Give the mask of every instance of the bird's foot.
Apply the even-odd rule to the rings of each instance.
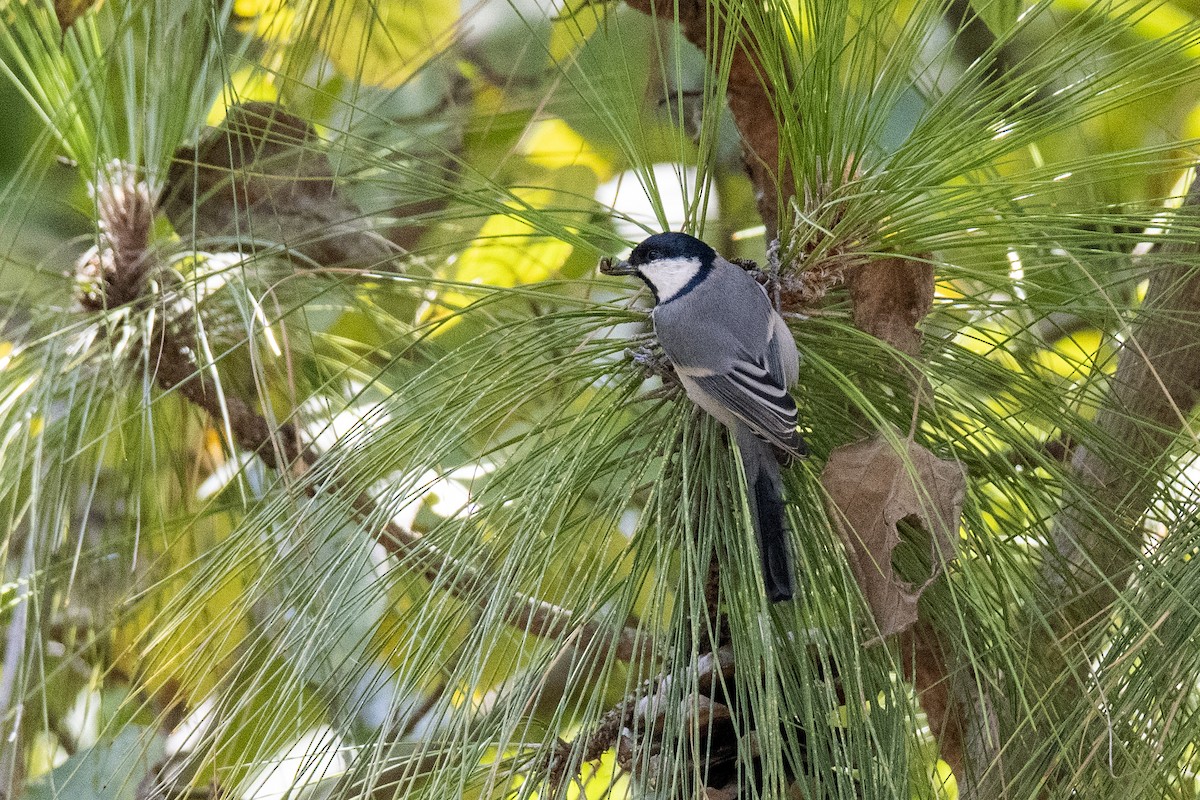
[[[624,351],[626,356],[635,364],[642,368],[647,377],[656,375],[663,379],[665,389],[667,385],[677,385],[678,381],[673,365],[658,345],[657,340],[652,339],[634,347],[628,348]]]
[[[767,253],[766,288],[768,296],[772,299],[776,312],[782,311],[782,295],[780,243],[779,239],[775,238],[768,244]]]

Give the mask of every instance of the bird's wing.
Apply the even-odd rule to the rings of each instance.
[[[799,356],[793,336],[782,316],[772,310],[768,339],[765,364],[774,379],[781,385],[789,387],[797,382],[799,375]]]
[[[714,398],[745,424],[757,435],[793,457],[802,457],[807,453],[804,443],[796,431],[798,416],[797,406],[788,392],[763,365],[746,361],[737,361],[728,372],[704,375],[688,374],[688,379],[696,384],[699,389]]]

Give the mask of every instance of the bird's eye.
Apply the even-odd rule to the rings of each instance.
[[[652,261],[660,259],[662,256],[661,252],[656,250],[651,250],[648,254],[648,260]]]

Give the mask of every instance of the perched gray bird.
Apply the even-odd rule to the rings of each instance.
[[[763,289],[747,272],[723,258],[702,241],[683,233],[669,232],[648,237],[634,249],[628,261],[602,264],[602,272],[612,275],[636,275],[648,285],[657,303],[651,313],[656,336],[690,399],[729,429],[742,459],[757,536],[767,597],[774,602],[793,597],[793,581],[782,496],[781,468],[808,453],[797,431],[797,408],[787,389],[798,379],[799,361],[794,338]]]

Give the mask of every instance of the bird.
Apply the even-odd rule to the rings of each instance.
[[[807,455],[807,446],[797,430],[798,408],[789,390],[799,377],[799,356],[793,335],[767,295],[766,290],[744,269],[728,261],[700,239],[679,231],[654,234],[636,246],[626,261],[602,260],[601,271],[607,275],[635,275],[649,287],[655,303],[650,313],[656,337],[689,399],[727,428],[741,458],[758,546],[766,595],[773,603],[793,599],[794,585],[783,497],[782,469]]]

